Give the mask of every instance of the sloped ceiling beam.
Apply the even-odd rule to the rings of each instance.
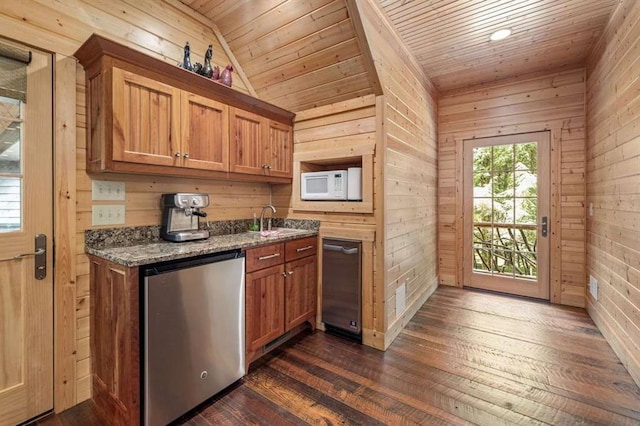
[[[346,5],[352,26],[363,58],[363,62],[370,84],[375,95],[382,95],[383,91],[373,58],[362,22],[360,14],[356,0],[345,0]]]

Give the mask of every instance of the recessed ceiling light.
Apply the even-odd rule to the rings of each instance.
[[[500,29],[493,33],[489,38],[493,41],[497,41],[502,40],[510,36],[511,34],[511,30],[509,29]]]

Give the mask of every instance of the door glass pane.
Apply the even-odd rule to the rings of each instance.
[[[0,233],[21,230],[21,191],[22,185],[21,144],[22,122],[20,101],[0,96]]]
[[[516,159],[515,170],[537,170],[537,145],[534,141],[529,143],[523,143],[515,145],[515,155]]]
[[[473,254],[473,271],[487,274],[536,280],[537,271],[537,143],[528,143],[499,145],[491,147],[475,148],[473,152]]]
[[[0,177],[0,232],[4,232],[17,231],[21,229],[21,178],[10,178]]]

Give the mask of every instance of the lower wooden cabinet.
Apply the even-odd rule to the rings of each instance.
[[[245,322],[245,341],[247,354],[253,354],[261,347],[285,333],[285,287],[284,264],[275,266],[246,274],[245,295],[245,305],[246,309]]]
[[[317,301],[317,259],[315,255],[286,263],[285,268],[286,277],[285,280],[285,305],[284,328],[286,332],[308,320],[315,321]]]
[[[140,353],[138,268],[127,268],[90,255],[91,327],[91,341],[93,400],[105,419],[109,419],[110,425],[138,425],[140,421]]]
[[[315,329],[315,323],[317,304],[317,237],[310,237],[282,243],[246,250],[246,266],[247,264],[245,303],[245,330],[246,360],[247,366],[265,352],[263,347],[306,321]]]

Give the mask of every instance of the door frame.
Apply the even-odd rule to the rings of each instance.
[[[473,224],[473,212],[469,204],[473,199],[473,180],[468,178],[468,170],[473,168],[472,157],[472,150],[477,146],[492,146],[530,142],[533,141],[545,144],[544,149],[538,149],[538,164],[546,163],[547,167],[542,170],[538,167],[538,176],[543,176],[538,180],[547,183],[538,186],[538,230],[541,218],[546,215],[550,230],[544,241],[542,261],[539,261],[537,286],[523,289],[518,293],[513,294],[551,301],[552,288],[551,275],[553,233],[555,225],[553,220],[555,203],[553,202],[552,185],[552,164],[551,158],[552,148],[552,136],[550,131],[532,132],[467,139],[463,141],[462,169],[461,173],[463,178],[462,205],[463,216],[462,227],[462,285],[496,291],[503,291],[509,284],[513,283],[513,278],[497,276],[492,276],[489,282],[480,286],[472,285],[473,271],[470,262],[473,255],[473,243],[470,239],[469,229]]]
[[[54,260],[54,411],[58,413],[75,405],[80,402],[77,393],[77,317],[76,313],[77,297],[77,288],[76,209],[77,191],[76,137],[77,129],[76,117],[77,101],[76,96],[77,62],[75,58],[57,53],[53,53],[54,88],[53,92],[54,112],[53,122],[54,176],[54,227],[53,232],[55,245]]]

